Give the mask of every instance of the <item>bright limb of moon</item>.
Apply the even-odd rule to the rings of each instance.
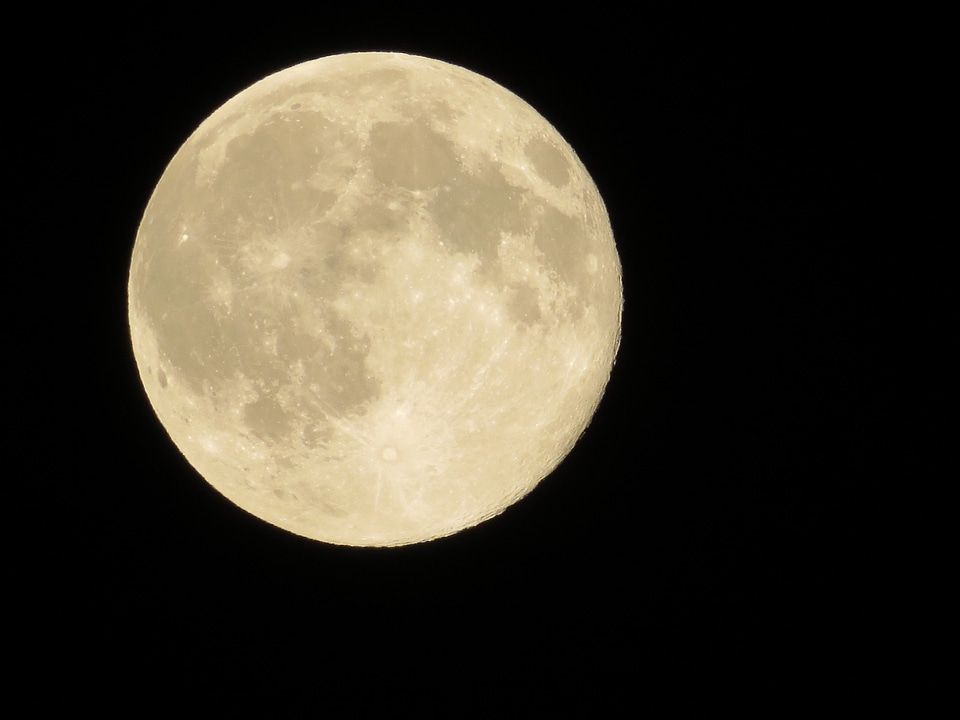
[[[208,482],[239,507],[286,530],[324,542],[363,546],[403,545],[449,535],[495,515],[529,492],[566,456],[589,422],[604,392],[619,344],[622,295],[619,259],[603,201],[584,167],[555,129],[525,102],[485,77],[437,60],[392,53],[357,53],[320,58],[268,76],[221,106],[191,135],[166,168],[146,208],[134,246],[129,278],[129,321],[134,353],[146,394],[171,439]]]

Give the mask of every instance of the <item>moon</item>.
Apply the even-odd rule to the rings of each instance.
[[[272,74],[231,98],[200,125],[171,160],[149,200],[135,239],[128,280],[128,318],[134,355],[148,400],[174,443],[203,478],[236,506],[287,531],[333,545],[398,546],[445,537],[493,517],[531,491],[567,455],[588,425],[605,390],[619,345],[622,304],[621,266],[604,202],[581,161],[555,129],[529,105],[493,81],[455,65],[412,55],[373,52],[327,56]]]

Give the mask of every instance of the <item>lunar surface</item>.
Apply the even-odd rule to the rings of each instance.
[[[279,72],[251,86],[215,111],[182,146],[162,175],[145,211],[135,243],[129,277],[129,321],[135,357],[149,401],[175,444],[209,483],[240,508],[291,532],[328,543],[363,546],[402,545],[449,535],[495,515],[529,492],[564,458],[587,426],[605,389],[618,347],[622,301],[620,264],[604,204],[585,168],[555,129],[530,106],[492,81],[452,64],[402,54],[360,53],[326,57]]]

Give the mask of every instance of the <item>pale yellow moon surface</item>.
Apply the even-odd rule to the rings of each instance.
[[[324,57],[271,75],[229,100],[201,124],[170,161],[149,202],[136,237],[129,277],[129,321],[135,357],[149,401],[177,447],[207,481],[234,504],[280,528],[327,543],[361,546],[405,545],[448,535],[491,518],[532,490],[570,451],[598,407],[619,346],[622,297],[620,262],[605,207],[588,172],[556,130],[529,105],[493,81],[446,62],[395,53],[358,53]]]

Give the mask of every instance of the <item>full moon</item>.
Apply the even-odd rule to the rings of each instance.
[[[133,248],[128,285],[128,316],[134,355],[149,402],[174,443],[205,480],[237,506],[280,528],[323,542],[357,546],[397,546],[448,536],[494,516],[531,491],[568,454],[591,420],[608,381],[619,344],[622,295],[620,263],[604,203],[582,163],[556,130],[528,104],[487,78],[438,60],[395,53],[354,53],[321,58],[275,73],[239,93],[207,118],[172,158],[148,202]]]

